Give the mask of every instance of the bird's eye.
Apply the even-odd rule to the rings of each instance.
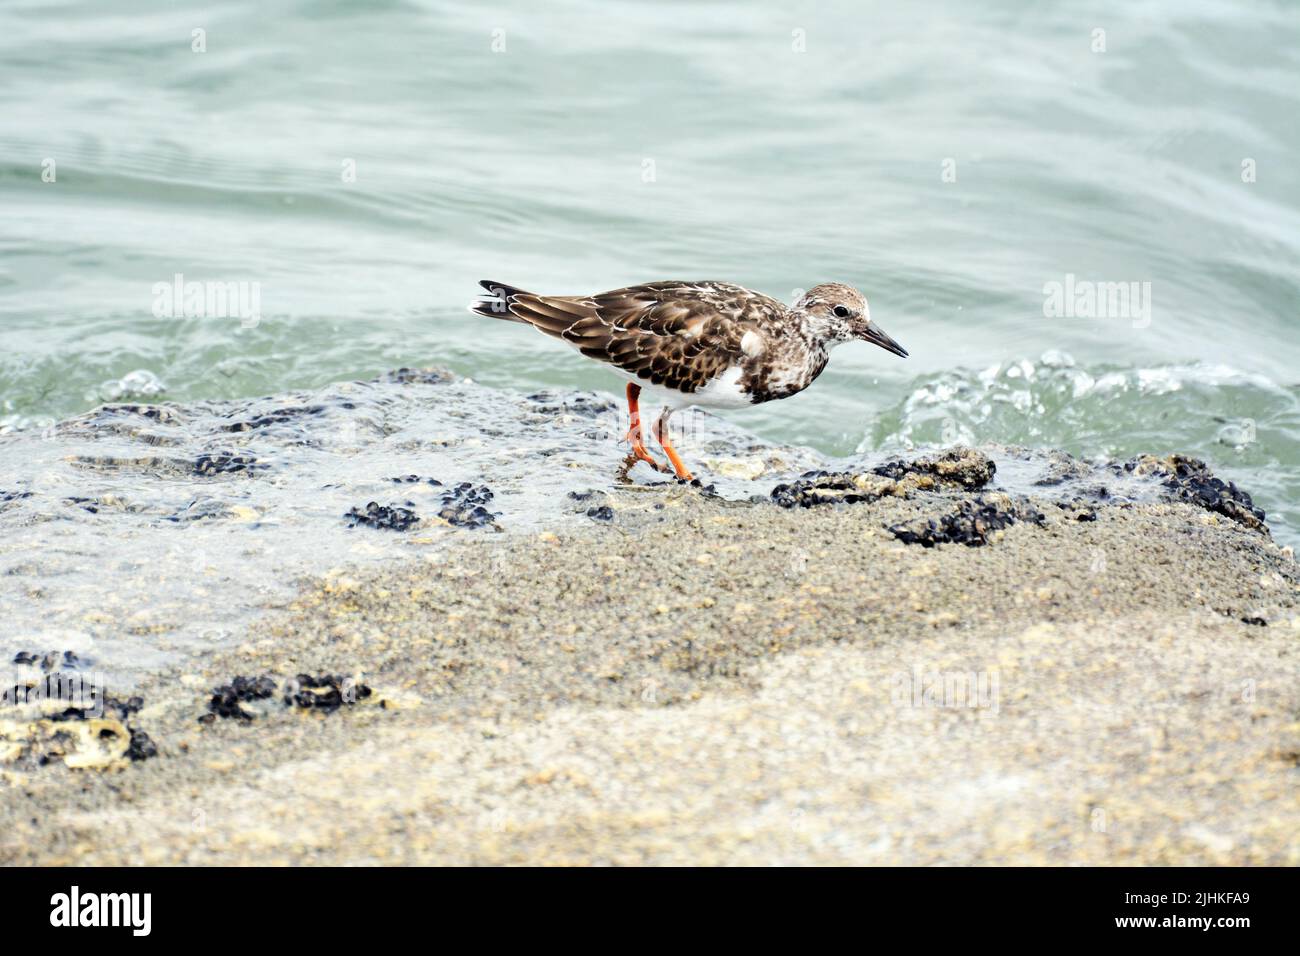
[[[847,318],[850,314],[850,310],[846,307],[842,305],[838,305],[833,308],[833,313],[836,317],[843,318]]]

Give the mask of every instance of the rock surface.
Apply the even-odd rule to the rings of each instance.
[[[8,657],[31,678],[146,650],[126,710],[82,741],[82,719],[51,748],[47,713],[0,730],[0,863],[901,863],[1299,864],[1300,572],[1291,553],[1271,540],[1249,501],[1184,461],[1170,471],[1012,449],[959,449],[891,461],[821,462],[809,452],[763,445],[717,422],[696,437],[711,460],[743,463],[707,476],[713,492],[637,471],[630,485],[613,481],[620,455],[607,429],[575,446],[602,400],[585,396],[485,397],[447,379],[406,371],[373,383],[203,413],[251,441],[198,471],[204,441],[154,430],[199,417],[192,407],[146,406],[126,420],[176,456],[123,467],[116,411],[61,425],[60,434],[97,430],[74,454],[148,477],[66,489],[99,509],[51,503],[50,484],[24,482],[4,508],[8,588],[27,585],[29,602],[71,607],[93,590],[83,580],[62,591],[57,572],[126,538],[128,551],[205,525],[219,574],[184,577],[161,588],[171,621],[222,620],[229,637],[198,645],[116,611],[80,646],[62,644],[63,626],[21,635]],[[229,614],[270,559],[238,556],[296,535],[315,560],[294,564],[256,613]],[[365,454],[328,452],[339,418],[384,406]],[[370,501],[403,508],[410,499],[418,525],[348,528],[342,516]],[[154,615],[143,579],[169,570],[111,564],[98,575]],[[473,438],[516,449],[504,427],[534,428],[522,464]],[[465,424],[448,387],[477,410],[504,404],[509,415]],[[932,531],[929,548],[906,545],[898,530]],[[209,499],[181,506],[198,482],[217,482]],[[65,557],[34,554],[51,541],[77,545]],[[470,527],[436,517],[445,500]]]

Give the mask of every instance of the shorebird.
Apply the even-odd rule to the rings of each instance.
[[[824,369],[833,346],[859,338],[904,358],[909,353],[871,321],[867,300],[857,289],[841,283],[818,284],[788,307],[774,298],[725,282],[662,281],[585,296],[538,295],[501,282],[482,280],[480,284],[487,293],[468,307],[478,315],[524,323],[574,346],[584,355],[606,363],[628,381],[630,464],[643,460],[662,473],[670,470],[646,451],[638,405],[642,391],[663,406],[653,431],[679,480],[694,480],[670,441],[667,428],[671,413],[686,406],[733,408],[786,398],[807,388]]]

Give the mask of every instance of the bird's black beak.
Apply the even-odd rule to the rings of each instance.
[[[894,354],[904,358],[908,357],[908,352],[893,339],[872,322],[862,334],[862,338]]]

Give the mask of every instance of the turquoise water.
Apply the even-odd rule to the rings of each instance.
[[[614,376],[531,330],[474,318],[463,310],[481,276],[553,293],[587,292],[661,278],[717,278],[785,297],[824,280],[850,281],[868,293],[876,320],[912,352],[905,362],[862,343],[840,349],[823,377],[803,396],[727,417],[773,440],[796,440],[834,454],[955,440],[1023,442],[1091,454],[1184,451],[1200,456],[1256,494],[1281,539],[1296,541],[1300,510],[1300,5],[1248,2],[924,4],[530,3],[55,3],[39,0],[0,8],[0,430],[35,427],[118,397],[185,400],[250,396],[368,376],[398,365],[442,364],[491,385],[620,388]],[[258,317],[158,315],[160,296],[178,273],[187,281],[257,284]],[[1049,316],[1045,287],[1073,281],[1148,284],[1139,315],[1102,307]]]

